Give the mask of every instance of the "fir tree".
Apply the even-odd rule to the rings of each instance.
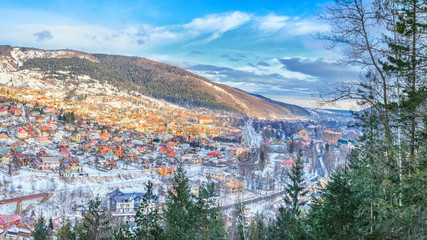
[[[153,183],[149,180],[146,185],[146,190],[141,201],[140,206],[136,214],[135,219],[136,226],[135,235],[136,239],[154,240],[161,239],[162,233],[163,231],[161,225],[160,226],[162,220],[159,214],[158,210],[155,205],[156,205],[158,200],[158,196],[153,193]]]
[[[306,219],[310,228],[311,236],[313,236],[317,239],[357,239],[357,232],[354,223],[356,220],[356,210],[357,212],[359,202],[355,195],[352,191],[344,169],[337,169],[331,176],[327,185],[320,192],[319,196],[313,199],[311,210]]]
[[[199,232],[199,239],[207,239],[216,240],[225,239],[226,232],[225,229],[225,224],[221,214],[220,208],[215,201],[215,187],[214,183],[202,184],[199,189],[199,193],[197,199],[197,205],[198,211],[201,217],[201,221],[202,225]]]
[[[126,222],[125,224],[121,224],[118,229],[114,231],[113,235],[113,239],[116,240],[130,240],[139,239],[131,233],[129,224]]]
[[[275,220],[270,223],[269,230],[270,228],[269,239],[303,239],[306,237],[305,228],[303,224],[303,218],[300,216],[301,212],[301,208],[307,203],[301,198],[307,194],[307,190],[303,190],[306,188],[304,181],[304,168],[302,156],[302,150],[300,149],[297,154],[297,158],[288,175],[290,182],[286,184],[285,190],[284,205],[280,206]]]
[[[201,224],[200,219],[200,213],[198,213],[194,200],[194,196],[191,192],[188,183],[189,181],[181,165],[177,169],[177,170],[172,181],[172,186],[167,195],[166,204],[166,208],[164,212],[165,224],[165,239],[195,239]]]
[[[49,230],[43,215],[41,215],[37,220],[37,221],[34,227],[34,231],[32,233],[33,238],[34,236],[34,240],[45,240],[49,239]]]
[[[290,182],[286,185],[285,192],[286,190],[286,195],[284,199],[286,207],[296,216],[299,216],[300,211],[300,207],[304,206],[307,202],[301,199],[307,194],[307,190],[304,190],[306,187],[304,176],[304,163],[302,157],[302,150],[299,150],[297,154],[297,158],[290,171],[288,175]]]
[[[59,240],[76,240],[77,238],[76,234],[70,221],[66,221],[68,222],[66,223],[61,227],[56,235],[58,239]]]
[[[264,222],[263,215],[259,213],[257,213],[254,218],[250,224],[248,228],[248,239],[253,240],[266,240],[268,231],[267,226]]]
[[[97,199],[89,203],[89,209],[85,214],[81,223],[78,229],[78,235],[79,239],[85,239],[102,240],[111,238],[111,233],[110,218],[109,214],[105,211],[101,209],[101,201]]]
[[[244,207],[242,203],[243,202],[239,202],[235,207],[233,215],[234,221],[233,220],[232,231],[232,240],[246,240],[247,230],[245,213],[244,212]]]

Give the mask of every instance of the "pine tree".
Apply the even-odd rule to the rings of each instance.
[[[130,227],[128,223],[126,222],[125,224],[121,224],[118,229],[114,231],[112,240],[113,239],[116,240],[129,240],[140,239],[133,235],[134,234],[130,231]]]
[[[197,210],[194,200],[194,196],[191,191],[188,185],[189,181],[181,165],[180,165],[175,173],[172,183],[171,189],[168,192],[166,202],[166,208],[164,212],[165,226],[165,239],[196,239],[197,231],[201,226],[200,215],[196,210]]]
[[[320,190],[319,196],[313,199],[313,201],[310,212],[306,218],[310,228],[311,236],[315,236],[316,239],[357,239],[357,232],[354,223],[356,220],[356,213],[359,203],[351,188],[344,169],[337,169],[331,176],[328,183],[324,188]]]
[[[302,197],[306,196],[308,190],[304,190],[306,187],[304,176],[304,163],[302,157],[302,150],[300,149],[297,154],[297,158],[290,171],[288,175],[290,182],[286,186],[286,190],[285,188],[286,195],[284,199],[286,207],[296,216],[299,216],[300,212],[300,208],[306,204],[306,201],[302,200]]]
[[[68,222],[61,227],[56,235],[58,239],[59,240],[76,240],[77,238],[76,234],[73,229],[73,227],[70,221],[66,221]]]
[[[37,220],[37,221],[34,227],[34,231],[32,233],[33,238],[34,236],[34,240],[45,240],[49,239],[49,230],[43,215],[41,215]]]
[[[136,226],[135,235],[135,239],[143,239],[148,240],[155,239],[153,240],[161,239],[162,233],[163,231],[161,225],[160,226],[162,220],[159,214],[158,210],[155,206],[158,200],[158,196],[153,193],[153,183],[149,180],[146,185],[146,190],[141,201],[140,206],[136,214],[135,219]]]
[[[225,239],[226,234],[224,221],[222,217],[220,208],[214,199],[215,195],[215,186],[213,182],[212,183],[204,184],[199,187],[199,193],[197,199],[197,205],[198,211],[201,217],[201,221],[202,225],[199,232],[199,239],[205,239],[218,240]]]
[[[247,238],[247,232],[246,219],[244,211],[244,207],[242,203],[243,202],[239,202],[235,207],[233,214],[232,232],[232,240],[246,240]]]
[[[266,225],[264,222],[263,215],[257,212],[254,218],[250,224],[248,228],[248,239],[253,240],[267,240],[267,236],[268,230]]]
[[[306,186],[304,182],[304,168],[302,156],[302,150],[300,149],[297,154],[297,158],[288,175],[290,182],[286,184],[285,190],[284,205],[280,206],[275,220],[270,223],[269,239],[303,239],[306,237],[305,228],[301,214],[301,209],[307,202],[301,198],[307,194]]]
[[[90,202],[88,211],[85,214],[81,223],[78,228],[78,235],[79,239],[86,239],[101,240],[110,239],[112,234],[110,223],[110,218],[109,214],[105,211],[101,209],[101,201],[97,199]]]

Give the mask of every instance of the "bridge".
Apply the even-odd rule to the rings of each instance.
[[[52,196],[52,193],[38,193],[40,194],[35,194],[24,196],[13,198],[8,199],[0,200],[0,205],[4,205],[14,203],[16,203],[16,214],[21,215],[22,215],[23,210],[22,207],[22,202],[25,201],[41,198],[43,198],[42,201],[43,202],[47,200],[48,198]]]

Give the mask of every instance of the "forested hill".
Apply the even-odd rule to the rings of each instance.
[[[56,77],[60,76],[64,79],[76,79],[80,76],[86,75],[93,79],[110,84],[123,91],[135,91],[147,96],[165,100],[186,107],[202,107],[229,111],[247,115],[253,117],[274,119],[299,116],[306,116],[310,114],[305,109],[295,106],[289,107],[285,105],[267,100],[224,85],[212,82],[207,79],[177,67],[143,58],[102,54],[91,54],[70,50],[60,50],[48,51],[36,49],[1,46],[0,57],[0,72],[6,69],[13,71],[20,71],[24,70],[41,71],[49,76]]]

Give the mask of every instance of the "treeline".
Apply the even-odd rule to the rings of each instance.
[[[53,77],[61,79],[68,77],[73,80],[76,80],[76,76],[83,75],[87,75],[94,79],[111,84],[121,90],[134,91],[159,99],[163,99],[169,102],[188,107],[204,107],[216,110],[223,110],[235,112],[242,112],[241,107],[222,101],[218,101],[212,93],[212,88],[208,87],[201,83],[202,79],[196,79],[195,75],[171,66],[155,63],[148,60],[133,57],[99,54],[93,54],[100,62],[93,62],[86,59],[76,58],[37,58],[27,60],[20,69],[29,69],[36,68],[48,73]],[[68,71],[69,75],[64,75],[61,71]]]
[[[150,181],[146,185],[146,189],[135,217],[135,225],[131,228],[128,222],[119,222],[111,216],[111,213],[102,207],[100,199],[91,202],[81,221],[75,223],[67,222],[54,234],[50,231],[47,231],[48,227],[43,217],[39,218],[32,234],[36,240],[40,240],[49,239],[53,234],[60,240],[87,239],[118,239],[116,240],[135,239],[226,239],[225,221],[215,200],[215,188],[213,184],[205,184],[201,186],[197,195],[193,194],[188,184],[189,180],[181,167],[179,167],[174,176],[171,187],[167,194],[164,211],[160,214],[156,206],[159,197],[153,192],[153,185]]]
[[[153,191],[153,184],[149,181],[146,185],[146,189],[135,217],[134,226],[130,226],[128,222],[121,222],[111,216],[111,212],[107,211],[98,199],[91,202],[82,219],[77,222],[66,221],[57,232],[53,233],[53,228],[41,215],[38,219],[32,234],[35,240],[46,240],[53,236],[60,240],[89,239],[133,240],[144,239],[168,240],[183,239],[237,239],[287,239],[304,234],[299,218],[302,214],[302,207],[307,203],[301,199],[307,194],[303,176],[304,163],[300,151],[296,163],[288,174],[290,182],[286,187],[287,191],[284,203],[279,209],[275,220],[267,223],[260,212],[249,225],[245,215],[244,206],[240,203],[235,206],[231,222],[231,227],[226,228],[226,220],[216,200],[216,191],[214,183],[206,183],[201,185],[197,195],[193,194],[188,184],[189,180],[181,166],[176,170],[170,189],[167,194],[164,209],[161,214],[155,206],[158,201],[158,197]]]

